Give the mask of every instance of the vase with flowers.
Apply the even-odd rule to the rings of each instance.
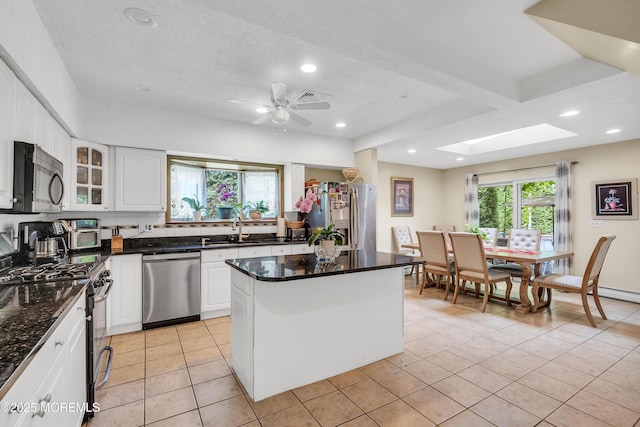
[[[218,205],[216,207],[218,214],[218,219],[230,219],[235,210],[237,209],[238,205],[236,202],[237,193],[233,191],[233,187],[228,183],[222,182],[224,183],[219,184],[216,190],[217,197],[219,201]]]
[[[299,200],[296,202],[295,207],[302,213],[307,213],[311,212],[314,203],[317,199],[317,195],[310,189],[308,189],[304,197],[300,196]]]

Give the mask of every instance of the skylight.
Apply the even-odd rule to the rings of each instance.
[[[577,134],[564,129],[559,128],[546,123],[513,130],[483,137],[443,146],[438,148],[439,150],[468,155],[485,153],[529,145],[576,136]]]

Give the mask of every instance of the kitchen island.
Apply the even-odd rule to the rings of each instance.
[[[252,399],[258,401],[285,391],[337,375],[403,351],[403,297],[404,267],[420,263],[424,260],[396,254],[355,250],[342,252],[333,263],[319,263],[314,254],[273,256],[256,258],[225,260],[232,268],[231,280],[232,356],[234,371]]]

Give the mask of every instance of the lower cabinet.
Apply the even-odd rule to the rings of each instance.
[[[117,255],[110,257],[111,263],[111,277],[113,281],[112,287],[107,302],[107,334],[112,335],[141,330],[142,328],[142,254],[129,254],[127,255]]]
[[[86,409],[86,342],[85,295],[83,291],[76,303],[68,312],[65,317],[39,351],[2,400],[3,409],[0,413],[0,423],[3,427],[18,426],[80,426]],[[15,404],[15,408],[4,411],[5,404]]]
[[[230,314],[231,287],[230,272],[230,267],[223,262],[227,259],[238,258],[239,253],[238,248],[228,248],[230,249],[204,250],[201,253],[201,318],[204,319],[223,316]]]

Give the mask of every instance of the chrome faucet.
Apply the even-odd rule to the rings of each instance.
[[[238,242],[243,242],[243,238],[249,236],[247,235],[243,235],[242,232],[242,220],[240,216],[238,216],[233,218],[232,231],[238,231]],[[237,228],[236,226],[237,223]]]

